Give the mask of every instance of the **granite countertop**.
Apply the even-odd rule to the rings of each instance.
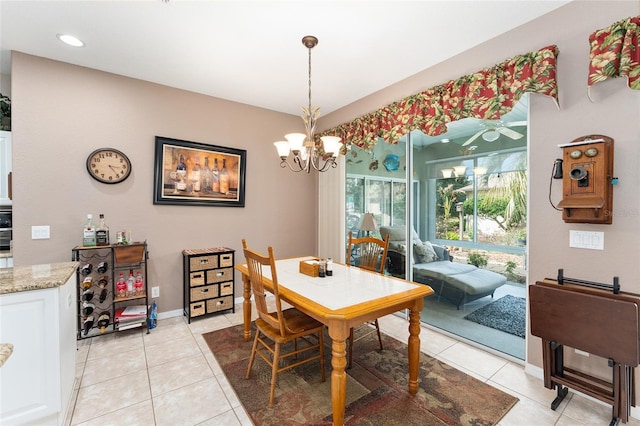
[[[0,367],[4,366],[3,365],[13,352],[13,345],[8,343],[0,343]]]
[[[4,294],[58,287],[64,285],[67,281],[76,271],[80,262],[63,262],[58,263],[35,265],[23,267],[5,268],[0,269],[0,295]]]
[[[12,252],[11,250],[3,250],[1,251],[0,252],[0,258],[8,258],[13,257]]]

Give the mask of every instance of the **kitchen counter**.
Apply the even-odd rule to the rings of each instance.
[[[80,262],[62,262],[0,269],[0,361],[5,361],[0,370],[0,424],[21,424],[64,425],[74,386],[77,348],[76,335],[77,317],[77,269]]]
[[[65,284],[68,280],[76,271],[80,262],[63,262],[61,263],[45,264],[22,267],[6,268],[0,270],[0,294],[5,294],[42,289],[59,287]]]
[[[13,345],[8,343],[0,343],[0,367],[2,367],[6,361],[11,355],[13,352]]]
[[[12,252],[11,250],[3,250],[1,251],[0,252],[0,258],[6,258],[13,257]]]

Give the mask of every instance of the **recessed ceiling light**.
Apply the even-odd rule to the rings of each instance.
[[[67,34],[57,34],[57,38],[61,41],[68,45],[75,47],[82,47],[85,45],[84,44],[81,40],[74,36]]]

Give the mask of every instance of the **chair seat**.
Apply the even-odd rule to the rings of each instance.
[[[273,327],[263,320],[259,318],[255,319],[256,326],[260,328],[260,330],[272,340],[281,343],[289,341],[294,337],[307,335],[308,333],[323,327],[324,325],[295,308],[291,308],[281,311],[284,317],[287,325],[291,330],[291,333],[285,336],[282,336],[279,329]]]

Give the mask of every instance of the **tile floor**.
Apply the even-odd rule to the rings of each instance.
[[[188,325],[183,316],[160,320],[157,327],[149,335],[140,330],[130,330],[78,341],[76,384],[69,413],[68,425],[246,425],[252,424],[203,339],[202,333],[242,323],[242,304],[236,306],[236,312],[198,319]],[[555,395],[555,391],[545,389],[541,380],[525,374],[522,366],[424,327],[421,332],[422,351],[519,398],[519,403],[501,420],[500,425],[608,425],[611,419],[611,407],[571,393],[555,412],[548,407]],[[408,335],[407,322],[396,316],[388,316],[379,320],[383,331],[406,342]],[[630,418],[629,425],[640,425],[640,421]]]

